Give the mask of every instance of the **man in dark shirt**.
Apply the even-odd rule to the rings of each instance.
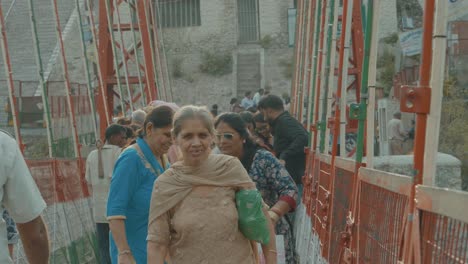
[[[276,154],[280,161],[286,168],[297,184],[301,184],[301,180],[305,170],[305,148],[308,144],[308,134],[304,127],[286,111],[284,111],[284,107],[282,99],[275,95],[268,95],[259,101],[258,108],[262,113],[265,118],[271,125],[274,139],[273,147]]]

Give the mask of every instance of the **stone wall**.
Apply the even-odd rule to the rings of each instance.
[[[284,93],[290,93],[292,78],[292,71],[293,55],[294,51],[293,48],[286,48],[282,49],[271,49],[265,50],[264,68],[265,80],[265,85],[271,87],[273,95],[274,94],[280,95]]]
[[[224,0],[211,0],[207,1],[200,1],[200,6],[201,26],[164,28],[162,30],[166,51],[170,54],[181,54],[190,55],[196,53],[200,53],[207,50],[219,49],[220,50],[233,50],[237,43],[237,10],[236,1]]]
[[[292,71],[294,48],[288,47],[288,16],[287,12],[288,8],[293,8],[293,1],[282,1],[260,0],[259,3],[260,12],[259,16],[260,26],[260,37],[263,41],[266,38],[272,39],[270,43],[260,42],[264,44],[264,75],[263,77],[265,86],[271,88],[272,93],[279,95],[283,93],[290,93],[292,77]]]
[[[236,54],[244,49],[251,49],[252,45],[238,45],[238,33],[237,2],[226,0],[201,1],[201,26],[196,27],[166,28],[162,30],[167,54],[174,101],[179,104],[198,104],[207,105],[218,104],[221,112],[229,109],[229,100],[233,97],[242,97],[237,92]],[[286,74],[293,60],[293,48],[288,48],[287,9],[293,5],[293,0],[283,1],[259,0],[259,16],[260,38],[259,44],[264,50],[262,58],[263,73],[262,84],[271,88],[273,93],[279,94],[290,91],[291,77]],[[204,63],[203,56],[207,51],[213,55],[220,56],[231,54],[232,58],[232,72],[219,76],[207,74],[200,71],[200,65]],[[266,37],[271,40],[262,44],[262,40]]]
[[[260,39],[264,38],[265,36],[269,36],[272,38],[273,46],[277,48],[286,48],[288,45],[288,8],[293,8],[293,1],[289,0],[285,1],[259,0],[259,9]]]

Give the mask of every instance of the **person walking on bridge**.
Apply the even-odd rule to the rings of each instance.
[[[49,264],[49,241],[47,229],[43,219],[41,215],[46,208],[46,204],[40,193],[15,140],[6,133],[0,131],[0,163],[0,202],[9,212],[11,216],[15,221],[23,244],[23,249],[26,255],[28,262],[32,264]],[[13,262],[8,251],[7,230],[5,222],[2,218],[0,221],[0,263],[5,264],[12,264]]]
[[[274,150],[281,163],[284,165],[298,186],[300,190],[303,176],[305,171],[305,148],[308,144],[308,134],[304,127],[286,111],[284,109],[284,105],[282,99],[275,95],[269,95],[260,100],[258,108],[264,116],[265,120],[269,122],[273,132],[274,143],[273,144]]]
[[[284,236],[284,246],[286,253],[286,263],[296,263],[295,239],[294,238],[292,221],[291,216],[287,213],[295,211],[298,194],[297,186],[285,168],[273,154],[262,148],[253,142],[246,128],[246,125],[238,114],[234,113],[227,113],[218,117],[216,121],[215,126],[217,133],[217,144],[223,154],[234,156],[240,160],[260,192],[266,204],[270,207],[269,214],[276,229],[276,234]]]
[[[127,138],[125,127],[117,124],[112,124],[105,130],[105,141],[103,145],[99,140],[97,144],[97,149],[92,151],[87,157],[85,178],[92,190],[93,206],[93,214],[96,227],[99,251],[100,263],[105,264],[110,264],[111,262],[109,252],[109,225],[106,216],[106,211],[107,199],[109,192],[109,187],[113,171],[114,165],[120,154]]]
[[[112,264],[144,264],[147,260],[147,246],[146,239],[148,231],[148,222],[151,194],[154,182],[169,166],[166,154],[172,143],[171,135],[173,110],[168,106],[159,106],[150,111],[147,116],[135,144],[131,145],[122,152],[115,165],[111,181],[107,206],[107,217],[111,231],[110,240],[110,250]]]
[[[390,145],[390,155],[403,155],[404,153],[403,146],[404,142],[408,135],[408,134],[404,129],[403,123],[401,120],[402,116],[400,112],[397,112],[393,114],[393,119],[390,120],[388,124],[388,134]]]

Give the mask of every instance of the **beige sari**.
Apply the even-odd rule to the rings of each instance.
[[[205,241],[199,237],[192,239],[194,235],[199,236],[206,234],[207,240],[212,240],[214,236],[211,232],[230,233],[235,247],[235,243],[240,243],[239,250],[252,256],[237,256],[243,260],[236,263],[258,263],[258,255],[256,243],[250,242],[251,248],[246,245],[250,243],[240,232],[237,227],[237,222],[233,223],[237,218],[234,195],[236,190],[256,187],[238,159],[234,157],[223,155],[210,155],[207,160],[197,167],[187,166],[180,162],[174,164],[156,180],[152,194],[149,218],[148,240],[168,246],[171,257],[176,264],[184,262],[182,257],[176,262],[177,254],[185,255],[185,260],[190,253],[195,258],[200,256],[193,252],[204,253],[193,250],[202,241],[207,249],[212,245],[216,250],[219,243],[227,243],[224,239],[217,241]],[[207,195],[197,195],[197,188],[203,188],[208,186],[212,189]],[[229,210],[226,214],[231,217],[223,218],[215,214],[222,210]],[[226,255],[221,257],[227,258],[225,263],[235,263],[234,257]],[[215,229],[223,224],[227,226],[225,231],[221,228]],[[220,225],[216,224],[216,219],[222,219]],[[206,232],[199,230],[205,224]],[[217,254],[227,254],[224,252],[217,252]],[[212,263],[209,258],[206,263]]]

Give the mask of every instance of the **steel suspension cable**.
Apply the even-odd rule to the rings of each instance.
[[[309,75],[310,75],[309,70],[309,62],[308,58],[309,56],[309,52],[310,44],[309,46],[310,30],[310,24],[311,18],[309,10],[309,5],[310,7],[312,1],[307,1],[305,5],[305,13],[304,18],[305,24],[304,22],[305,31],[303,41],[303,52],[304,56],[301,56],[302,60],[302,66],[300,75],[300,85],[299,102],[298,115],[298,119],[302,124],[304,107],[304,102],[306,97],[305,93],[308,88],[306,83]]]
[[[317,4],[317,0],[313,0],[309,5],[308,13],[309,12],[308,30],[309,37],[307,41],[309,50],[307,54],[308,56],[307,63],[308,61],[307,70],[308,72],[306,86],[308,92],[307,95],[307,111],[306,115],[307,129],[311,134],[313,132],[310,116],[313,105],[312,90],[313,89],[312,80],[314,77],[312,72],[313,66],[315,62],[314,57],[314,46],[315,30],[314,32],[316,12],[315,14]],[[311,142],[311,138],[309,135],[308,144],[310,150],[312,145]]]
[[[128,98],[129,103],[131,112],[132,111],[136,110],[133,106],[133,96],[131,92],[131,88],[129,80],[129,74],[126,56],[125,55],[125,44],[123,34],[121,28],[121,23],[119,7],[117,0],[113,0],[113,3],[114,7],[117,17],[117,27],[120,39],[120,53],[124,70],[125,79]],[[133,26],[132,24],[131,27]],[[117,68],[116,71],[118,70]]]
[[[293,80],[291,90],[291,114],[296,116],[297,94],[299,83],[299,77],[301,58],[300,56],[302,47],[301,43],[302,39],[303,30],[302,29],[302,17],[304,2],[306,0],[298,0],[298,7],[296,12],[296,16],[298,17],[296,24],[296,28],[295,33],[296,31],[295,42],[295,48],[294,69]]]
[[[110,39],[111,41],[112,53],[114,57],[113,61],[115,69],[116,80],[117,84],[120,94],[120,99],[122,112],[122,116],[125,116],[126,107],[124,98],[124,94],[123,89],[121,84],[119,66],[118,61],[118,57],[115,45],[114,31],[113,26],[113,21],[112,17],[113,11],[111,7],[110,0],[104,0],[106,8],[106,14],[108,23],[108,27]],[[117,8],[119,7],[115,7],[113,8]]]
[[[50,108],[48,100],[48,90],[45,81],[40,48],[40,44],[38,34],[35,14],[33,0],[28,0],[29,7],[29,11],[31,19],[31,25],[33,37],[34,46],[36,58],[36,62],[38,69],[39,85],[41,89],[41,93],[44,111],[48,143],[49,157],[54,157],[54,154],[52,146],[53,142],[53,136],[51,116],[50,112]]]
[[[163,63],[161,54],[160,49],[159,33],[158,26],[155,19],[156,15],[153,11],[155,10],[154,6],[153,5],[153,1],[149,1],[150,10],[150,14],[153,31],[154,41],[155,56],[158,63],[159,64],[158,71],[162,80],[163,85],[162,87],[164,98],[167,102],[168,101],[167,92],[167,88],[165,75],[163,72]]]
[[[135,30],[134,31],[135,19],[136,17],[132,9],[134,8],[136,13],[136,7],[133,0],[132,4],[128,3],[128,9],[130,17],[131,23],[131,31],[134,44],[133,51],[134,49],[134,54],[137,67],[136,68],[138,80],[139,89],[144,102],[146,103],[147,102],[146,98],[146,94],[144,93],[143,82],[141,77],[141,73],[140,66],[141,66],[139,57],[137,41]],[[138,25],[138,23],[135,24]]]
[[[333,132],[332,149],[331,155],[330,190],[334,190],[335,186],[337,148],[338,137],[340,132],[341,112],[341,106],[340,102],[341,98],[341,94],[343,90],[346,92],[346,86],[343,87],[343,79],[347,80],[347,76],[348,70],[345,66],[345,60],[348,60],[346,49],[349,49],[350,32],[351,24],[351,16],[353,9],[353,0],[343,0],[343,16],[342,32],[340,42],[339,64],[338,77],[338,84],[335,105]],[[331,205],[331,212],[334,210],[334,195],[331,195],[330,203]],[[331,234],[333,225],[330,224],[327,231]],[[333,213],[331,213],[329,221],[333,224]],[[328,260],[330,256],[326,256]],[[340,143],[344,145],[344,142]]]
[[[333,97],[333,90],[334,84],[331,88],[330,85],[334,83],[335,74],[336,48],[338,39],[336,38],[337,34],[338,22],[338,16],[339,4],[337,0],[332,0],[332,5],[333,11],[329,18],[329,25],[332,29],[328,31],[327,46],[328,51],[325,72],[325,87],[322,108],[323,106],[322,113],[321,122],[324,123],[326,122],[326,118],[331,115],[331,108]],[[329,153],[329,144],[325,144],[325,142],[329,142],[330,130],[325,125],[325,129],[320,130],[321,135],[320,138],[320,152],[325,153]]]
[[[370,45],[368,80],[367,84],[368,94],[367,106],[366,121],[366,130],[367,132],[363,134],[366,135],[366,167],[373,168],[374,146],[375,115],[375,92],[377,85],[376,81],[377,77],[377,68],[378,46],[379,19],[380,15],[380,0],[373,0],[373,8],[374,10],[372,16],[373,20],[372,31],[370,38],[372,39]],[[361,94],[361,99],[360,104],[365,98],[365,91],[366,90],[362,89]],[[356,158],[356,164],[357,163],[362,163],[360,162]],[[358,154],[358,148],[356,152]],[[364,74],[363,77],[364,80]]]
[[[318,121],[322,113],[322,117],[325,112],[323,107],[325,106],[326,100],[328,93],[328,87],[324,84],[328,78],[327,71],[327,66],[326,62],[328,55],[330,52],[328,48],[328,40],[330,36],[330,18],[334,9],[332,8],[333,4],[330,0],[326,2],[323,8],[324,16],[322,21],[321,38],[319,57],[319,63],[318,67],[320,67],[317,78],[317,84],[319,93],[317,94],[316,115]],[[323,133],[322,133],[327,127],[323,121],[324,126],[320,126],[320,131],[317,131],[317,141],[322,143]],[[321,150],[319,144],[319,150],[323,152],[323,147]]]
[[[150,87],[150,82],[148,79],[149,74],[151,74],[151,69],[149,69],[146,60],[148,60],[149,59],[145,56],[144,55],[143,60],[145,60],[144,66],[145,74],[145,85],[148,89],[148,95],[144,90],[144,94],[147,96],[145,101],[147,104],[154,100],[152,93],[150,90],[151,86]],[[147,32],[147,29],[142,27],[142,23],[143,19],[140,15],[139,9],[141,8],[138,4],[138,0],[135,0],[134,5],[135,3],[135,9],[136,17],[138,21],[138,26],[140,30],[140,41],[143,42],[143,31],[146,30]],[[142,42],[141,48],[143,49],[143,54],[146,54],[146,50],[145,46]],[[141,6],[141,2],[140,0],[140,4]]]
[[[343,52],[344,56],[343,65],[341,71],[341,81],[338,85],[341,91],[336,93],[341,96],[337,96],[336,105],[340,108],[339,115],[340,115],[338,120],[337,118],[334,125],[339,126],[339,130],[336,130],[337,134],[332,135],[340,141],[340,147],[339,151],[341,156],[346,156],[346,150],[345,146],[346,140],[345,136],[346,134],[346,125],[347,117],[346,119],[347,107],[347,100],[349,76],[348,72],[349,70],[349,58],[351,46],[351,41],[352,23],[354,23],[352,18],[352,14],[355,8],[361,8],[357,5],[360,3],[360,0],[351,0],[350,4],[350,8],[351,12],[347,17],[347,24],[345,42],[343,47]]]
[[[315,151],[317,146],[316,142],[318,129],[318,124],[316,123],[315,114],[316,116],[315,106],[317,102],[316,98],[319,96],[317,92],[317,87],[316,85],[317,81],[318,53],[320,30],[320,21],[322,9],[321,6],[323,0],[317,0],[315,8],[315,24],[314,22],[315,28],[314,46],[313,65],[313,71],[312,78],[313,76],[312,87],[312,92],[310,96],[311,99],[309,103],[309,109],[310,113],[309,115],[310,119],[310,123],[312,123],[314,127],[314,133],[310,135],[311,150]]]
[[[97,71],[97,76],[99,83],[99,84],[101,91],[101,96],[103,100],[102,103],[104,107],[106,124],[108,127],[111,123],[111,121],[109,115],[110,113],[108,109],[107,100],[107,94],[103,79],[103,74],[101,71],[100,59],[100,55],[97,42],[98,40],[95,27],[94,18],[94,12],[91,4],[91,0],[85,0],[87,4],[87,6],[89,13],[89,18],[91,26],[90,26],[93,39],[93,46],[96,59]],[[100,120],[102,120],[102,117],[100,117]]]
[[[160,91],[165,89],[161,89],[161,85],[160,81],[158,77],[158,71],[156,65],[156,52],[155,47],[154,38],[152,37],[151,26],[148,26],[148,34],[150,43],[151,51],[151,58],[153,66],[153,72],[157,86],[157,93],[159,98],[164,98],[163,93]],[[149,6],[148,2],[152,1],[150,0],[143,0],[143,9],[145,13],[145,17],[147,25],[151,25],[152,22],[151,13],[152,12],[148,11]]]
[[[322,63],[323,57],[321,56],[323,48],[324,31],[326,19],[325,11],[326,5],[326,0],[323,0],[324,4],[320,1],[318,6],[319,12],[318,18],[320,22],[318,22],[316,27],[317,33],[315,52],[316,61],[314,71],[314,77],[315,75],[314,82],[315,89],[314,100],[314,111],[313,115],[314,120],[314,124],[318,124],[319,110],[321,91],[321,80],[320,75],[322,68]],[[317,149],[317,144],[319,132],[318,130],[314,133],[313,146],[313,150]],[[321,129],[326,124],[320,124],[319,129]]]
[[[10,55],[8,46],[7,35],[6,29],[5,20],[3,16],[3,10],[0,4],[0,28],[2,41],[0,43],[3,55],[3,59],[5,71],[5,74],[7,78],[7,82],[9,95],[9,100],[10,110],[12,114],[12,118],[14,130],[15,137],[18,145],[22,152],[24,152],[24,147],[21,135],[20,128],[20,124],[18,118],[17,104],[12,69]]]
[[[168,71],[167,59],[167,55],[165,49],[164,35],[161,30],[158,30],[160,42],[161,42],[162,52],[164,58],[164,62],[165,68],[164,66],[165,74],[166,78],[167,76],[167,84],[166,84],[169,88],[170,94],[169,92],[170,97],[170,101],[173,102],[174,98],[173,95],[173,91],[172,86],[171,77]],[[159,9],[159,1],[156,1],[156,7],[157,17],[161,17],[161,15]]]
[[[68,67],[66,59],[65,49],[62,36],[60,21],[59,15],[58,11],[57,0],[51,0],[53,8],[55,20],[57,41],[58,40],[60,48],[61,61],[65,82],[65,86],[66,90],[65,90],[68,107],[69,112],[71,116],[70,121],[74,146],[75,157],[81,162],[81,155],[80,148],[81,146],[79,142],[78,133],[76,122],[75,109],[74,103],[71,97],[72,90],[71,87],[68,70]]]
[[[363,161],[364,147],[364,139],[366,132],[366,121],[368,108],[375,108],[374,104],[368,104],[368,96],[369,88],[373,89],[372,85],[375,85],[377,61],[378,35],[379,16],[377,15],[380,7],[380,0],[370,0],[367,7],[366,18],[365,28],[363,60],[362,71],[360,100],[359,104],[352,105],[352,108],[358,108],[350,111],[358,111],[358,131],[354,172],[353,185],[351,189],[350,213],[347,218],[349,224],[353,235],[350,238],[350,247],[355,248],[359,240],[354,237],[358,234],[357,229],[354,225],[358,212],[359,184],[358,174]],[[367,151],[367,157],[371,156],[374,154]],[[374,119],[374,116],[369,116],[370,119]],[[368,129],[375,129],[373,128],[368,126]]]
[[[80,37],[83,54],[83,62],[85,70],[86,78],[87,82],[88,98],[90,103],[92,119],[93,123],[93,127],[96,140],[99,136],[97,126],[96,110],[95,103],[94,93],[92,88],[92,84],[90,74],[88,55],[87,48],[85,41],[82,18],[81,9],[79,0],[75,0],[75,7],[77,11],[79,27],[80,31]]]

